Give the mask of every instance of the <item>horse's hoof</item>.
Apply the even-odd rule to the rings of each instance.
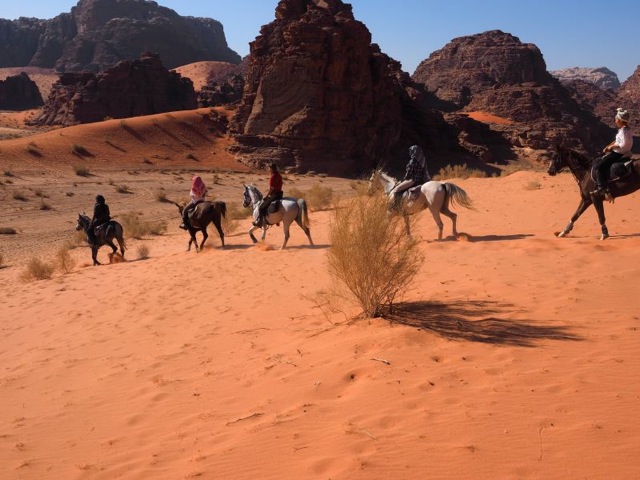
[[[566,233],[565,231],[562,231],[558,233],[555,235],[559,238],[561,238],[565,237]]]
[[[605,240],[610,237],[609,236],[608,234],[602,234],[600,238],[600,240]]]

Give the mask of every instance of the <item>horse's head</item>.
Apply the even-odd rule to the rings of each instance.
[[[85,230],[89,227],[91,221],[88,216],[84,213],[79,213],[78,216],[76,227],[76,231]]]
[[[258,203],[263,197],[260,191],[252,184],[247,185],[243,184],[244,188],[243,197],[243,207],[247,208]]]
[[[568,149],[561,145],[556,145],[554,150],[554,154],[550,162],[549,167],[547,172],[549,176],[553,176],[560,172],[563,168],[567,165],[566,156],[570,154]]]

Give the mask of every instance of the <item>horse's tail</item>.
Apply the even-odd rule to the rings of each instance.
[[[304,199],[301,198],[297,200],[298,207],[299,206],[302,224],[306,227],[310,227],[310,220],[308,214],[308,210],[306,202]]]
[[[443,184],[446,192],[451,201],[452,205],[456,205],[456,204],[468,209],[475,210],[475,207],[472,200],[464,190],[456,185],[448,182]]]
[[[223,218],[226,216],[226,203],[223,201],[218,201],[214,202],[215,209],[218,211]]]
[[[124,230],[122,226],[119,222],[115,221],[112,221],[114,225],[116,238],[121,246],[123,250],[127,250],[127,247],[126,242],[124,236]]]

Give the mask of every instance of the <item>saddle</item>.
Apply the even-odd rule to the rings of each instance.
[[[609,175],[609,182],[613,182],[615,181],[622,180],[631,175],[635,170],[633,166],[633,160],[627,158],[625,162],[617,162],[611,165]]]
[[[205,202],[201,200],[197,202],[196,202],[194,206],[188,210],[187,215],[189,222],[192,226],[196,228],[200,228],[200,225],[198,221],[198,217],[194,218],[194,216],[200,205],[204,203]]]
[[[280,199],[276,199],[271,202],[267,208],[267,212],[266,210],[267,215],[270,214],[276,213],[279,209],[281,201]]]

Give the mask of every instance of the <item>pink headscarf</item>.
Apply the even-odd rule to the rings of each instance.
[[[206,187],[203,181],[200,176],[196,175],[195,175],[192,180],[192,185],[191,190],[193,194],[197,197],[203,197],[206,191]]]

